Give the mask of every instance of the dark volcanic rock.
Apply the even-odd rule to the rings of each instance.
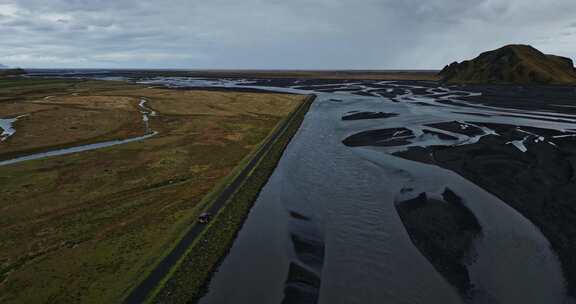
[[[567,284],[568,293],[572,296],[576,296],[576,224],[576,137],[558,137],[559,131],[542,129],[533,127],[519,127],[508,125],[483,124],[498,131],[499,136],[491,135],[486,136],[476,143],[467,145],[448,147],[434,147],[411,149],[396,155],[412,160],[435,164],[451,170],[471,181],[497,196],[535,224],[549,241],[552,247],[559,257]],[[527,152],[521,151],[509,142],[523,138]]]
[[[442,78],[444,82],[466,84],[474,83],[478,84],[483,83],[504,83],[527,84],[576,84],[576,71],[571,59],[552,55],[547,55],[530,46],[524,45],[509,45],[499,49],[483,53],[475,59],[459,63],[455,62],[445,67],[439,74]]]
[[[448,122],[432,124],[427,125],[427,126],[447,131],[449,132],[461,134],[469,136],[473,136],[480,135],[484,133],[481,129],[473,125],[452,121],[453,122]]]
[[[413,138],[413,134],[410,130],[403,128],[389,128],[391,129],[372,130],[361,132],[350,136],[343,140],[343,143],[347,146],[353,147],[366,146],[392,146],[408,144],[409,142],[405,139]]]
[[[394,113],[374,112],[358,112],[353,114],[347,115],[342,117],[342,120],[354,120],[373,119],[388,118],[397,116],[399,115]]]
[[[473,84],[462,86],[458,89],[482,94],[457,98],[467,102],[469,105],[465,103],[455,103],[448,99],[441,99],[437,101],[443,104],[474,107],[478,104],[508,108],[525,110],[546,111],[567,114],[576,114],[576,108],[572,107],[576,104],[576,87],[568,85],[563,86],[555,85],[516,85],[490,84]],[[477,113],[465,113],[471,115],[487,116],[487,114]]]
[[[441,274],[466,297],[473,288],[466,265],[470,255],[474,239],[481,234],[482,229],[473,213],[464,206],[460,197],[447,188],[442,195],[443,200],[437,200],[429,198],[426,193],[422,193],[416,198],[409,200],[402,201],[396,204],[396,208],[409,234],[412,241],[415,245],[437,270]]]

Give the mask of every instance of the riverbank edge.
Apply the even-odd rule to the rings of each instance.
[[[235,183],[253,161],[261,159],[266,146],[270,147],[274,137],[278,137],[278,135],[287,125],[290,120],[303,105],[306,100],[305,98],[288,115],[279,121],[276,125],[269,133],[250,153],[246,155],[230,173],[216,184],[210,192],[205,195],[197,205],[193,209],[187,222],[178,224],[180,232],[168,240],[162,254],[148,261],[145,266],[139,271],[139,280],[125,290],[119,300],[124,303],[140,303],[145,301],[150,293],[146,292],[156,287],[144,288],[144,281],[157,274],[153,274],[162,262],[172,254],[188,239],[188,243],[185,249],[192,246],[196,238],[199,234],[194,235],[193,229],[202,230],[205,226],[195,223],[195,219],[203,212],[209,212],[216,214],[227,201],[222,202],[218,202],[223,193]],[[167,275],[162,275],[160,282],[164,282],[164,276],[168,277],[172,270],[169,270]]]
[[[226,203],[218,212],[210,223],[191,245],[183,256],[160,283],[148,295],[145,303],[184,303],[197,302],[204,294],[214,271],[215,271],[227,254],[258,196],[260,192],[274,171],[283,154],[285,149],[299,129],[309,109],[317,96],[311,94],[296,110],[282,133],[275,141],[242,183]],[[194,268],[193,272],[187,271]]]

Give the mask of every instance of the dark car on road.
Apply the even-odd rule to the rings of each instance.
[[[198,216],[198,222],[202,224],[206,224],[210,221],[211,217],[211,214],[208,212],[204,212]]]

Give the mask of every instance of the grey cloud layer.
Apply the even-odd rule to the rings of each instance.
[[[174,0],[159,1],[143,0],[0,0],[0,63],[29,67],[99,67],[210,68],[328,69],[349,68],[365,69],[374,68],[440,68],[446,63],[474,56],[479,52],[509,43],[530,43],[546,52],[576,57],[576,24],[573,16],[576,11],[576,0],[406,0],[287,0],[216,0],[206,1]]]

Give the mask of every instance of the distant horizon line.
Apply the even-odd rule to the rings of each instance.
[[[149,70],[158,71],[188,71],[211,72],[234,72],[239,71],[246,72],[244,71],[253,72],[437,72],[442,70],[440,69],[252,69],[244,68],[238,69],[224,68],[220,69],[192,68],[70,68],[43,68],[11,67],[7,67],[10,69],[16,69],[18,68],[26,70],[82,70],[105,71],[111,70],[114,71],[151,71]]]

